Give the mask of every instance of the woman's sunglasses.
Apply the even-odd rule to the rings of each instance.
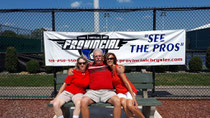
[[[112,58],[107,58],[107,60],[114,60],[113,56]]]
[[[82,64],[84,65],[88,62],[78,62],[79,65],[83,65]]]

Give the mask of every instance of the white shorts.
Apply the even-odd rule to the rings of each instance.
[[[131,92],[128,92],[124,94],[123,93],[119,93],[116,95],[120,98],[131,99],[133,99],[131,94],[129,93]],[[134,94],[133,92],[134,96],[136,96],[135,92]]]
[[[64,101],[64,102],[68,102],[72,100],[74,102],[77,98],[81,98],[82,100],[83,95],[84,94],[80,93],[75,94],[75,95],[69,92],[64,90],[58,97],[60,99]]]
[[[91,89],[87,91],[84,95],[84,96],[88,96],[90,98],[95,102],[97,103],[100,102],[106,102],[112,97],[117,94],[112,90],[103,89],[101,90],[91,90]]]

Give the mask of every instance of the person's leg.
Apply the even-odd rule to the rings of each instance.
[[[66,102],[58,98],[54,100],[56,101],[53,102],[53,108],[55,113],[57,117],[62,116],[62,113],[61,106]]]
[[[83,94],[81,93],[77,93],[79,94],[75,94],[72,98],[72,100],[75,106],[75,108],[73,112],[73,118],[79,118],[80,112],[81,102],[81,98],[82,100]]]
[[[120,98],[121,105],[122,105],[124,110],[126,114],[129,118],[133,118],[133,113],[127,108],[127,104],[126,103],[127,99],[125,98]]]
[[[93,100],[89,99],[91,98],[87,96],[84,96],[81,101],[81,106],[82,118],[89,118],[89,110],[88,106],[93,103],[94,103]]]
[[[131,99],[127,99],[126,104],[127,102],[127,108],[134,114],[138,117],[141,118],[145,118],[141,111],[139,110],[141,109],[137,109],[133,104],[133,100]]]
[[[73,116],[79,116],[80,114],[80,110],[81,98],[77,98],[72,102],[74,102],[75,108],[73,112]]]
[[[113,112],[114,118],[120,118],[121,116],[121,105],[120,100],[118,96],[114,95],[114,96],[110,98],[107,102],[112,103],[110,104],[114,105],[114,109]]]
[[[72,99],[73,95],[73,94],[69,92],[64,90],[58,97],[57,96],[54,102],[53,101],[53,106],[55,113],[58,118],[63,118],[63,116],[61,108],[64,103],[70,101]]]

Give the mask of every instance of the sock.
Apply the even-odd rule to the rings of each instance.
[[[53,118],[58,118],[55,114]]]
[[[73,115],[73,118],[79,118],[79,116],[75,115]]]
[[[64,116],[62,115],[57,118],[64,118]]]

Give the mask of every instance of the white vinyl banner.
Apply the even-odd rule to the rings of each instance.
[[[102,49],[104,53],[111,52],[116,55],[118,60],[118,64],[122,64],[128,66],[140,66],[163,65],[185,65],[185,60],[186,34],[185,30],[162,30],[160,31],[152,31],[130,32],[102,32],[98,33],[86,32],[64,32],[44,31],[44,36],[45,62],[46,66],[74,66],[76,62],[76,59],[82,55],[86,56],[88,59],[93,60],[93,50],[97,48]]]

